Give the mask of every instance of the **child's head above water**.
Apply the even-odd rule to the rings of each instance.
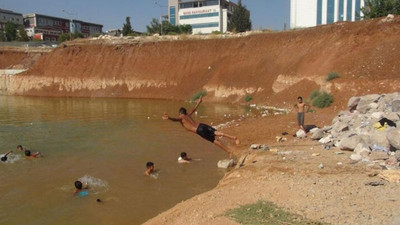
[[[187,157],[187,153],[186,152],[182,152],[180,155],[182,159],[188,158]]]
[[[154,163],[152,162],[147,162],[146,165],[147,169],[151,169],[150,168],[154,167]]]
[[[22,145],[18,145],[17,147],[17,151],[18,150],[22,151],[23,149]]]
[[[74,184],[77,189],[82,190],[83,186],[82,182],[80,181],[75,181],[75,183]]]

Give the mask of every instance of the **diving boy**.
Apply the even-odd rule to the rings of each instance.
[[[215,138],[221,136],[226,137],[235,141],[236,145],[240,145],[240,141],[238,138],[218,131],[214,128],[208,125],[200,123],[195,122],[191,117],[191,116],[198,108],[202,101],[202,97],[201,96],[195,107],[188,113],[186,109],[182,107],[179,110],[179,118],[173,118],[169,117],[167,113],[164,113],[162,117],[165,120],[170,120],[174,122],[180,122],[185,129],[189,131],[197,134],[206,140],[216,145],[228,153],[230,158],[232,158],[232,151],[225,146],[218,140]]]

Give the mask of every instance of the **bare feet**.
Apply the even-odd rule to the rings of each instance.
[[[241,142],[240,141],[236,136],[235,141],[235,143],[237,146],[240,145]]]

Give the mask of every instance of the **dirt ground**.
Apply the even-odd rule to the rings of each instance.
[[[324,150],[319,143],[308,138],[300,140],[291,135],[297,130],[295,114],[291,113],[287,115],[282,115],[247,119],[239,123],[239,126],[234,125],[224,130],[239,136],[242,140],[241,146],[236,149],[236,155],[247,156],[243,166],[232,170],[225,175],[216,188],[178,204],[171,209],[150,220],[146,224],[238,224],[225,216],[226,211],[246,204],[255,203],[260,200],[270,201],[291,212],[313,220],[333,224],[391,224],[400,214],[400,207],[399,184],[385,181],[376,176],[381,170],[378,166],[369,166],[363,163],[353,164],[349,158],[351,152],[342,151],[338,149]],[[315,125],[314,121],[318,121],[317,125],[321,126],[329,124],[335,113],[322,110],[312,114],[306,114],[306,123]],[[249,146],[254,143],[265,144],[278,151],[249,150]],[[281,136],[281,132],[288,132],[287,141],[282,143],[276,143],[275,136]],[[372,186],[367,184],[376,181],[383,183],[379,186]],[[318,167],[322,164],[323,168]],[[313,156],[316,152],[317,156]]]

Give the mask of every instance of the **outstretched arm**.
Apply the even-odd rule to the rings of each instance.
[[[8,152],[4,155],[5,157],[9,155],[9,154],[13,152],[14,151],[10,151]]]
[[[170,120],[174,122],[179,122],[183,119],[179,118],[175,118],[169,117],[170,116],[166,113],[164,113],[162,117],[164,120]]]
[[[204,96],[200,96],[200,97],[196,105],[188,115],[191,116],[197,109],[202,102],[202,97]]]

